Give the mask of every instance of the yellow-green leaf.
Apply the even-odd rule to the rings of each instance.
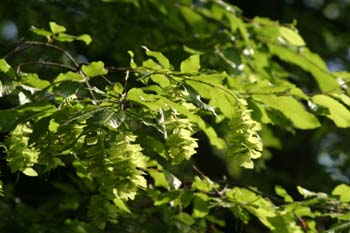
[[[5,59],[0,59],[0,71],[4,72],[5,73],[9,71],[11,67],[6,61]]]
[[[348,109],[342,104],[336,100],[328,96],[319,94],[321,95],[316,95],[312,97],[312,101],[316,104],[327,109],[328,109],[328,113],[323,114],[330,119],[339,127],[343,128],[350,127],[350,113]]]
[[[143,46],[142,48],[143,48],[146,50],[146,54],[149,56],[156,58],[156,59],[162,67],[162,68],[166,69],[170,69],[170,65],[169,61],[162,53],[149,50],[147,47]]]
[[[88,65],[83,65],[82,68],[83,72],[90,77],[96,77],[94,76],[104,75],[108,73],[108,69],[107,71],[104,67],[104,63],[101,61],[97,61],[99,62],[93,62]]]
[[[47,37],[52,36],[52,33],[44,29],[38,28],[34,26],[31,26],[30,30],[36,34],[42,36]]]
[[[83,41],[86,45],[89,45],[92,41],[92,39],[90,35],[86,34],[82,34],[82,35],[77,36],[76,39],[77,40]]]
[[[56,23],[51,21],[50,23],[49,21],[49,26],[52,33],[54,34],[61,33],[66,31],[66,28],[64,26],[56,24]]]
[[[21,79],[22,83],[27,85],[33,87],[41,89],[43,89],[49,86],[50,84],[50,82],[49,81],[40,79],[38,75],[34,73],[30,73],[28,74],[22,74]]]
[[[83,81],[83,79],[81,75],[77,73],[69,71],[70,72],[64,73],[60,73],[55,80],[55,82],[59,82],[68,80],[71,81]]]
[[[311,129],[319,127],[320,123],[316,117],[312,114],[306,111],[303,105],[295,99],[293,97],[287,96],[262,95],[261,95],[254,95],[254,99],[258,100],[270,108],[275,109],[279,111],[288,119],[293,123],[296,128],[305,129]]]
[[[194,73],[199,71],[200,67],[200,59],[199,55],[193,55],[189,57],[188,58],[181,62],[180,68],[181,72],[188,73]]]
[[[34,177],[37,176],[38,176],[38,174],[34,169],[29,167],[30,168],[26,168],[22,171],[25,175]]]
[[[279,29],[280,34],[283,38],[284,39],[291,44],[295,46],[305,46],[305,42],[301,36],[295,31],[290,28],[284,26],[280,26]]]
[[[336,195],[339,196],[341,202],[350,202],[350,186],[349,186],[345,184],[341,184],[336,187],[335,188],[332,192],[332,195]]]
[[[164,172],[160,172],[154,169],[150,170],[148,172],[153,179],[155,183],[153,184],[157,187],[162,187],[166,189],[170,188],[169,187],[169,184]]]

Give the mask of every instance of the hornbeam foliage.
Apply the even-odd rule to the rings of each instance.
[[[203,140],[208,142],[216,155],[226,161],[228,169],[233,166],[254,169],[255,162],[264,159],[263,154],[272,145],[263,143],[273,139],[271,126],[292,132],[318,128],[329,118],[337,128],[350,128],[349,94],[346,83],[350,77],[349,73],[330,73],[321,57],[310,51],[294,25],[283,25],[265,18],[244,19],[239,9],[222,1],[164,1],[150,0],[128,1],[114,1],[128,5],[136,11],[154,12],[154,18],[164,17],[163,27],[170,32],[169,41],[175,43],[162,51],[155,51],[146,46],[129,51],[130,63],[129,67],[107,66],[102,60],[80,64],[73,49],[66,43],[92,43],[91,37],[86,34],[75,36],[66,33],[67,29],[58,22],[49,22],[48,30],[33,26],[31,30],[37,37],[36,41],[20,41],[15,49],[0,59],[0,96],[11,100],[11,107],[0,111],[0,130],[7,135],[4,141],[6,167],[2,173],[11,172],[20,180],[26,176],[50,183],[51,174],[64,174],[64,181],[53,181],[52,186],[61,193],[51,199],[37,200],[38,210],[20,201],[2,205],[0,230],[15,229],[20,232],[155,232],[225,232],[228,217],[249,225],[252,220],[258,220],[266,231],[279,232],[317,232],[320,228],[318,220],[329,217],[330,232],[349,228],[350,209],[349,186],[341,184],[328,194],[297,187],[302,198],[295,200],[282,186],[276,186],[276,196],[272,198],[253,187],[236,185],[228,180],[217,181],[194,166],[194,158],[201,159],[197,151]],[[0,182],[4,201],[15,197],[10,183]],[[182,59],[173,61],[170,54],[181,49]],[[156,28],[149,32],[156,40],[161,36]],[[33,51],[39,48],[47,55],[43,58]],[[17,220],[11,219],[10,214],[18,209]],[[16,228],[12,227],[17,221],[22,222]],[[26,216],[39,216],[29,220]],[[343,82],[338,82],[341,74]]]

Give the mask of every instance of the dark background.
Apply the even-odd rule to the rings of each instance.
[[[94,38],[98,38],[88,47],[78,44],[72,45],[81,61],[92,60],[103,60],[107,64],[124,66],[128,64],[127,50],[133,50],[141,45],[148,44],[154,39],[145,34],[148,28],[154,28],[158,24],[146,15],[136,15],[144,18],[144,25],[134,25],[133,21],[141,22],[135,16],[132,8],[125,6],[123,11],[118,10],[119,5],[106,5],[97,0],[80,1],[70,0],[55,1],[35,0],[18,1],[14,0],[0,0],[0,58],[13,48],[15,42],[23,38],[28,39],[33,38],[28,29],[33,25],[43,28],[47,28],[48,22],[52,20],[66,26],[72,34],[88,33]],[[336,185],[340,183],[350,183],[350,165],[349,130],[340,130],[329,124],[318,130],[298,132],[294,134],[276,129],[275,135],[284,139],[283,150],[270,150],[270,158],[265,161],[265,168],[252,171],[242,171],[241,175],[233,178],[239,183],[256,186],[263,191],[272,193],[275,184],[279,184],[287,188],[292,194],[296,194],[295,185],[301,185],[312,190],[328,192]],[[350,0],[284,0],[243,0],[229,2],[242,8],[244,17],[252,18],[256,16],[267,17],[285,24],[295,23],[310,49],[321,56],[326,62],[331,71],[342,70],[349,71],[350,65]],[[224,166],[221,161],[208,153],[208,148],[202,147],[199,153],[207,155],[201,157],[200,167],[209,174],[220,175]],[[17,185],[17,191],[27,190],[27,185],[31,186],[32,193],[27,195],[38,195],[35,191],[41,190],[43,196],[49,195],[52,190],[45,187],[45,180],[40,183],[32,183],[31,178],[26,181],[24,177]],[[11,100],[0,97],[0,108],[5,109],[11,107]],[[5,165],[2,153],[0,165],[4,175]],[[3,178],[7,182],[15,182],[16,176]],[[163,47],[162,41],[158,41],[158,46]],[[0,140],[3,140],[6,135],[2,134]]]

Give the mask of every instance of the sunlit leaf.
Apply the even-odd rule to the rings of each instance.
[[[346,128],[346,127],[350,127],[350,113],[348,109],[343,105],[334,99],[328,96],[324,95],[316,95],[312,97],[312,101],[316,104],[327,109],[328,109],[329,113],[324,113],[325,116],[329,118],[339,127]]]
[[[169,61],[162,53],[149,50],[147,47],[143,46],[142,48],[144,48],[146,52],[147,55],[155,58],[164,69],[170,69],[170,65]]]
[[[38,174],[33,168],[32,168],[26,168],[22,171],[25,175],[30,176],[34,177],[39,175]]]
[[[90,35],[86,34],[82,34],[82,35],[77,36],[76,39],[77,40],[83,41],[86,45],[89,45],[92,41],[92,39]]]
[[[97,61],[99,62],[93,62],[88,65],[83,65],[82,68],[83,72],[90,77],[96,77],[94,76],[104,75],[108,73],[108,70],[105,69],[104,64],[102,61]]]
[[[337,186],[333,189],[332,194],[332,195],[336,195],[339,196],[340,200],[340,201],[345,202],[350,202],[350,186],[349,186],[345,184],[341,184]]]
[[[9,71],[11,67],[6,61],[5,59],[0,59],[0,71],[5,73]]]
[[[316,128],[320,126],[318,119],[312,114],[306,111],[302,104],[295,99],[291,97],[284,96],[262,95],[254,95],[254,99],[255,98],[265,104],[269,107],[275,109],[279,111],[295,125],[295,127],[302,129],[311,129]]]
[[[192,55],[185,60],[181,62],[180,68],[181,72],[188,73],[194,73],[199,71],[200,67],[200,59],[199,55]]]
[[[295,46],[305,46],[305,42],[301,36],[296,32],[292,29],[284,26],[280,26],[279,29],[279,31],[282,37],[291,44]]]
[[[60,73],[54,81],[57,82],[66,81],[64,80],[77,81],[83,81],[83,79],[81,75],[77,73],[69,71],[70,72],[64,73]]]
[[[50,23],[49,21],[49,26],[52,33],[55,34],[61,33],[66,31],[66,28],[64,26],[60,25],[59,25],[56,23],[52,21]]]
[[[40,79],[38,75],[34,73],[30,73],[26,74],[22,74],[21,77],[22,83],[35,88],[42,89],[43,89],[49,86],[50,84],[50,82],[46,80]]]

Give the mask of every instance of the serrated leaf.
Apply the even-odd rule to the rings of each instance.
[[[337,186],[336,186],[332,192],[332,195],[336,195],[339,196],[340,201],[343,202],[350,202],[350,186],[349,186],[345,184],[341,184]]]
[[[11,66],[7,63],[5,59],[0,59],[0,71],[6,73],[10,70]]]
[[[189,57],[188,58],[181,62],[180,68],[181,72],[186,73],[195,73],[199,71],[200,67],[200,56],[198,55],[193,55]]]
[[[305,42],[301,36],[296,32],[290,28],[284,26],[280,26],[279,29],[280,35],[287,41],[291,44],[295,46],[305,46]]]
[[[52,33],[55,34],[61,33],[66,31],[66,28],[64,26],[56,24],[55,22],[51,21],[50,23],[49,21],[49,26]]]
[[[271,108],[275,109],[279,111],[288,119],[293,123],[296,128],[305,129],[312,129],[316,128],[320,126],[318,119],[312,114],[306,111],[303,105],[295,99],[293,97],[287,96],[262,95],[261,95],[254,95],[253,98],[257,100]]]
[[[38,173],[32,168],[26,168],[22,171],[25,175],[33,177],[38,176]]]
[[[74,81],[78,81],[82,82],[83,80],[82,76],[80,74],[73,72],[70,71],[66,73],[60,73],[54,81],[57,82],[59,82],[67,80]]]
[[[323,114],[330,119],[339,127],[343,128],[350,127],[350,113],[348,109],[343,105],[336,100],[328,96],[324,95],[316,95],[312,97],[312,101],[316,104],[325,108],[328,109],[329,113]]]
[[[107,71],[104,67],[104,63],[101,61],[97,61],[99,62],[93,62],[88,65],[83,65],[82,68],[83,72],[90,77],[96,77],[94,76],[104,75],[108,73],[108,69]]]
[[[92,39],[90,35],[86,34],[82,34],[82,35],[77,36],[76,39],[77,40],[83,41],[86,45],[89,45],[92,41]]]
[[[162,53],[149,50],[147,47],[143,46],[141,47],[145,49],[147,55],[152,57],[156,58],[156,59],[162,67],[162,68],[166,69],[170,69],[170,65],[169,61]]]

